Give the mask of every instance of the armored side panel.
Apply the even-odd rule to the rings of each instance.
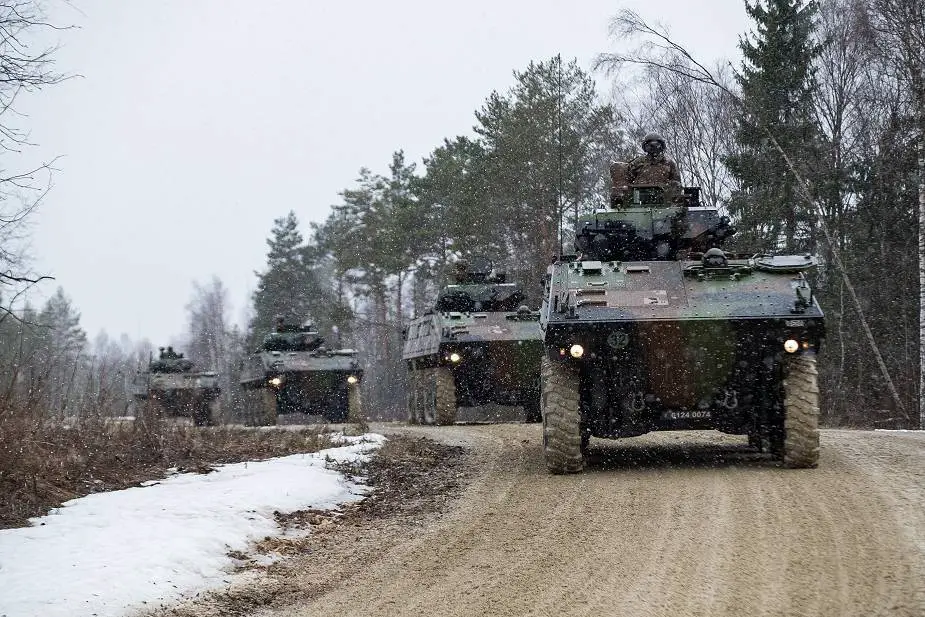
[[[522,406],[527,421],[539,421],[539,374],[542,343],[538,312],[517,306],[524,297],[517,285],[504,284],[452,285],[445,288],[436,302],[435,310],[412,321],[406,331],[402,357],[409,369],[409,418],[413,422],[449,424],[455,421],[458,407],[473,407],[491,404]]]

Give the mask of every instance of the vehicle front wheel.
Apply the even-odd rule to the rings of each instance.
[[[563,362],[553,362],[544,356],[542,363],[541,403],[543,432],[543,442],[544,456],[547,468],[553,474],[579,473],[584,466],[579,387],[579,376],[574,368]]]
[[[455,423],[457,416],[456,396],[454,375],[452,371],[449,367],[440,366],[435,369],[436,389],[436,416],[435,420],[437,425],[451,425]]]
[[[788,356],[785,361],[783,386],[784,394],[784,410],[783,461],[785,466],[793,468],[812,468],[817,466],[819,455],[819,392],[817,382],[816,359],[814,353],[795,356]]]

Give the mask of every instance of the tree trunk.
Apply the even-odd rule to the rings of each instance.
[[[923,403],[923,395],[925,395],[925,114],[919,119],[919,142],[918,146],[919,164],[919,428],[925,428],[925,403]]]

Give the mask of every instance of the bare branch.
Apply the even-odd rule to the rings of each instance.
[[[742,116],[754,121],[761,117],[749,108],[748,102],[718,80],[716,76],[679,44],[672,40],[664,28],[650,26],[635,12],[625,9],[615,18],[611,27],[612,34],[618,37],[629,38],[643,37],[643,42],[633,52],[622,54],[601,54],[595,62],[595,68],[609,72],[625,64],[629,64],[669,71],[692,81],[709,85],[725,93],[735,104]],[[787,152],[783,149],[770,127],[763,123],[759,126],[796,179],[800,196],[805,204],[816,214],[817,224],[831,253],[834,264],[842,279],[858,314],[863,330],[896,406],[907,420],[909,416],[887,368],[860,301],[841,258],[839,249],[830,232],[823,207],[813,196],[816,192],[811,182],[799,172]],[[895,0],[880,0],[886,2]]]

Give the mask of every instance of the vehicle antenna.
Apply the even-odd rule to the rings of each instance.
[[[557,66],[557,151],[558,161],[557,170],[558,174],[557,189],[557,207],[558,229],[558,248],[557,252],[558,260],[562,260],[562,247],[564,242],[563,215],[563,164],[562,141],[562,75],[561,52],[556,56]]]

